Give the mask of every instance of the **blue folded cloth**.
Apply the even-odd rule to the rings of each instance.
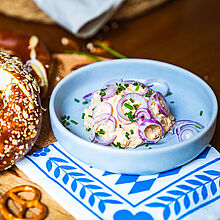
[[[34,0],[37,5],[47,14],[59,24],[67,29],[78,37],[85,38],[91,37],[99,31],[107,21],[109,21],[124,0]]]
[[[30,155],[25,156],[25,158],[16,164],[30,179],[41,186],[62,206],[77,219],[96,219],[133,220],[188,219],[198,219],[215,220],[220,219],[220,155],[213,147],[209,146],[193,161],[181,167],[162,173],[151,175],[129,175],[113,173],[96,169],[88,165],[83,163],[67,153],[58,142],[57,142]]]

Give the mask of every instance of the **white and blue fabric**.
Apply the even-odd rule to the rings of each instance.
[[[111,19],[114,14],[118,9],[123,1],[124,0],[34,0],[37,5],[54,20],[59,24],[74,34],[78,37],[85,38],[91,37],[97,33],[103,26],[106,23]]]
[[[181,167],[163,173],[151,175],[133,175],[117,174],[96,169],[88,165],[83,163],[70,155],[57,142],[30,155],[28,155],[16,165],[20,169],[33,181],[41,186],[63,207],[78,220],[91,219],[136,220],[142,220],[193,219],[198,219],[215,220],[220,219],[220,155],[213,147],[209,146],[193,161]]]

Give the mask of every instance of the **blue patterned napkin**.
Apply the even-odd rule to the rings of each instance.
[[[220,219],[220,155],[213,147],[209,146],[193,161],[184,166],[165,172],[158,174],[141,176],[139,175],[133,175],[117,174],[96,169],[79,161],[70,155],[56,142],[43,149],[36,152],[31,155],[27,155],[23,160],[16,164],[30,179],[41,186],[61,205],[78,220],[83,219],[107,219],[122,220],[181,219],[208,219],[215,220]]]

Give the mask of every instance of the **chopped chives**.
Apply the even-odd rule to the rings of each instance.
[[[138,91],[140,87],[140,86],[139,82],[137,86],[136,85],[135,91]]]
[[[79,99],[74,98],[75,101],[79,103],[80,101],[81,100],[77,100]]]
[[[174,103],[174,101],[170,101],[170,103]]]
[[[143,83],[141,86],[144,90],[145,86]]]
[[[150,97],[152,93],[152,90],[149,90],[148,93],[145,94],[145,97]]]
[[[134,132],[131,128],[130,133],[133,134],[134,134]]]
[[[125,102],[124,106],[129,109],[132,110],[133,108],[134,107],[130,105],[126,103]]]
[[[64,115],[60,118],[63,120],[66,119],[66,115]]]
[[[66,120],[64,120],[63,122],[65,125],[66,121]]]
[[[86,132],[87,130],[88,132],[92,129],[90,128],[86,128]]]
[[[139,84],[137,83],[133,83],[134,86],[137,86]]]
[[[133,104],[134,102],[134,101],[131,97],[130,100]]]
[[[92,115],[88,115],[88,117],[92,118]]]
[[[85,113],[82,114],[82,119],[84,119],[85,115]]]
[[[129,113],[128,111],[128,115],[127,113],[129,120],[132,122],[136,122],[133,120],[134,116],[132,114],[131,110]]]
[[[138,107],[138,104],[134,104],[133,106],[135,109],[136,111]]]
[[[202,128],[197,125],[195,125],[196,128],[200,129]]]
[[[103,102],[103,98],[100,98],[100,101]]]
[[[104,96],[107,94],[104,92],[100,92],[99,95],[103,97]]]
[[[152,149],[150,146],[148,149]]]
[[[127,132],[126,131],[125,136],[127,139],[131,139],[129,137],[129,133]]]
[[[203,114],[203,111],[200,111],[200,116],[204,115]]]
[[[115,145],[113,141],[112,144],[112,145],[116,147],[117,147],[116,143]]]
[[[68,122],[66,122],[67,127],[69,125],[71,124]]]
[[[146,144],[145,142],[145,146],[148,146],[147,142]]]
[[[76,125],[79,123],[73,120],[70,120],[70,122]]]
[[[121,148],[119,147],[121,147],[121,143],[119,142],[117,142],[117,147]]]
[[[67,116],[67,120],[71,119],[70,118],[70,116]]]
[[[172,95],[172,92],[169,92],[168,91],[167,96]]]
[[[96,132],[99,134],[105,134],[105,130],[104,132],[103,129],[99,129],[101,130]]]
[[[88,104],[88,101],[85,101],[81,104]]]
[[[126,84],[123,85],[127,88],[128,86],[129,88],[129,84],[126,83]]]
[[[122,127],[120,123],[119,126],[120,129]]]
[[[122,94],[121,97],[124,97],[126,95]]]

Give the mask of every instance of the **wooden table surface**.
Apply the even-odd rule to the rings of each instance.
[[[212,88],[219,99],[220,95],[220,15],[219,11],[220,5],[220,0],[172,0],[167,4],[147,14],[135,19],[128,21],[122,21],[118,22],[119,26],[117,29],[111,29],[106,32],[101,30],[93,39],[83,40],[77,39],[64,29],[57,25],[50,26],[41,24],[26,22],[6,17],[0,14],[0,28],[30,32],[37,35],[46,45],[51,53],[63,52],[67,48],[62,45],[60,41],[62,37],[67,37],[76,40],[79,44],[81,48],[84,48],[87,42],[95,39],[106,40],[110,41],[112,47],[126,56],[131,57],[146,58],[163,61],[180,66],[191,71],[205,80]],[[42,188],[38,187],[42,192],[42,200],[48,206],[49,212],[48,219],[72,219],[72,217],[45,192]],[[1,184],[6,180],[13,175],[15,182],[19,185],[16,179],[20,175],[17,169],[13,168],[1,174],[0,179],[0,195],[11,187]],[[218,120],[216,131],[211,142],[220,152],[220,135],[217,134],[220,132],[220,120]],[[22,177],[28,183],[34,184],[26,177],[22,173]],[[50,201],[49,206],[47,201]]]

